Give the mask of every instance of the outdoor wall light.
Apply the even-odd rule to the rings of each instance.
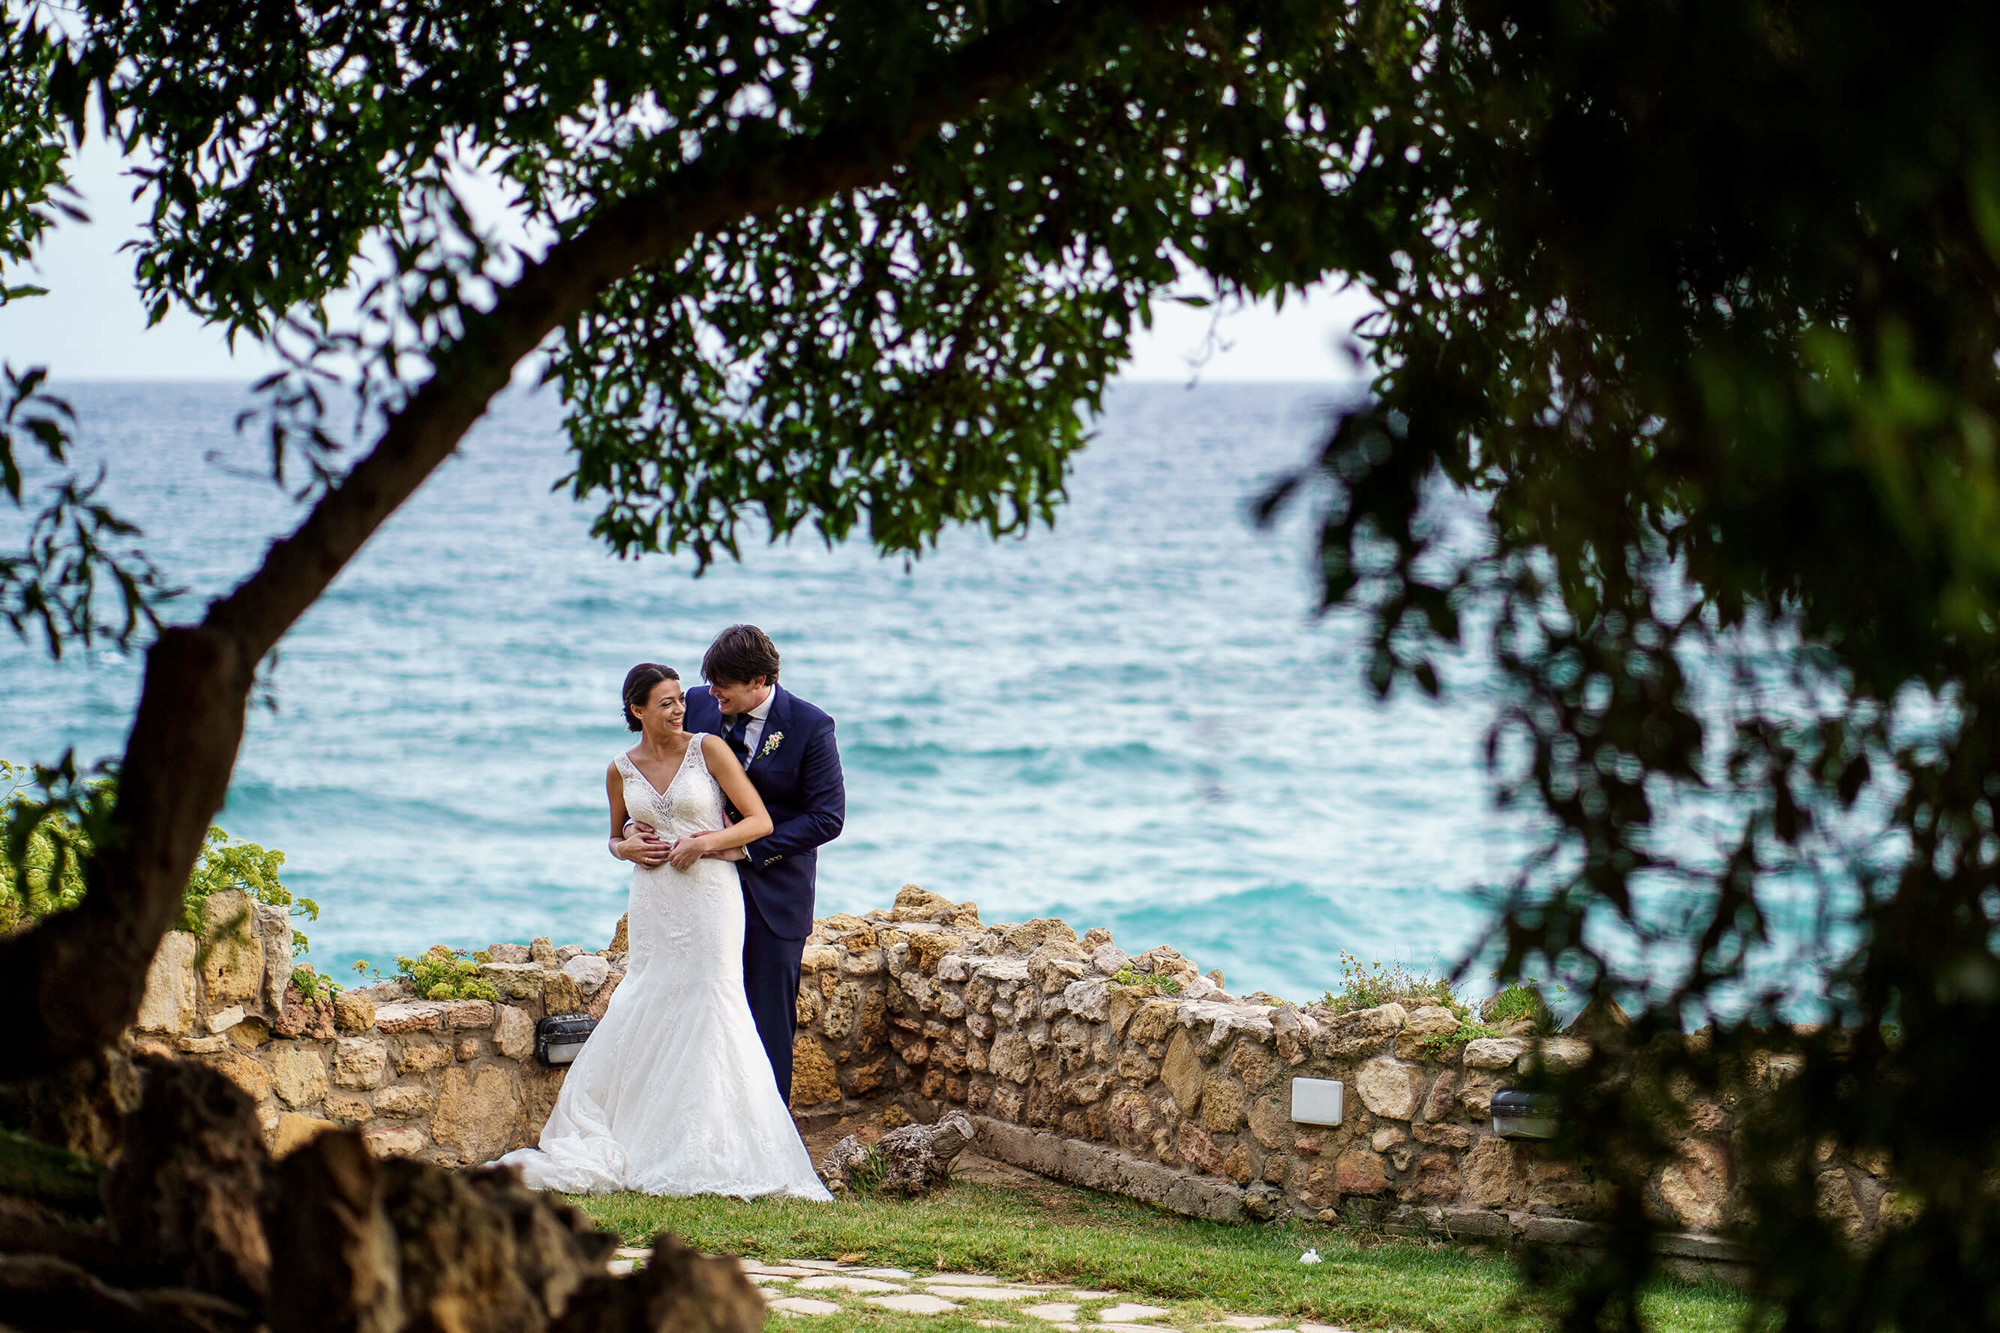
[[[1502,1088],[1492,1095],[1490,1107],[1494,1132],[1505,1138],[1550,1139],[1556,1136],[1558,1123],[1556,1098],[1549,1094],[1528,1092],[1511,1088]]]
[[[1339,1125],[1342,1121],[1344,1085],[1341,1081],[1301,1077],[1294,1077],[1291,1083],[1290,1119],[1298,1123],[1320,1125]]]

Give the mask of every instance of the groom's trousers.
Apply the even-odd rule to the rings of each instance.
[[[785,939],[772,933],[746,891],[743,966],[746,993],[751,1013],[782,1095],[789,1106],[792,1080],[793,1052],[804,940]]]

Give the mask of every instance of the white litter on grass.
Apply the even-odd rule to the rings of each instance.
[[[1299,1258],[1300,1264],[1318,1264],[1323,1261],[1315,1248],[1309,1248]]]

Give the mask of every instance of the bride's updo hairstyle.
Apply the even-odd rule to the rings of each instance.
[[[669,667],[654,663],[640,663],[629,670],[622,688],[623,717],[629,731],[638,732],[643,729],[633,710],[647,702],[654,687],[664,681],[680,679],[677,672]]]

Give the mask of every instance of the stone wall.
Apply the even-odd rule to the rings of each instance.
[[[1078,936],[1060,919],[984,925],[976,910],[909,885],[890,910],[820,919],[805,949],[792,1109],[804,1128],[897,1109],[925,1121],[954,1106],[970,1113],[987,1154],[1081,1184],[1216,1218],[1363,1215],[1379,1222],[1495,1239],[1586,1242],[1604,1191],[1590,1173],[1539,1144],[1493,1134],[1488,1100],[1536,1060],[1574,1066],[1591,1048],[1573,1037],[1533,1038],[1524,1025],[1502,1037],[1441,1045],[1458,1021],[1444,1008],[1389,1005],[1347,1013],[1256,995],[1236,997],[1168,946],[1129,956],[1101,929]],[[563,1077],[532,1059],[533,1021],[548,1012],[603,1011],[624,972],[623,927],[610,949],[494,944],[479,971],[502,995],[500,1001],[429,1002],[392,983],[308,1004],[290,987],[289,925],[279,910],[255,908],[250,939],[217,934],[204,956],[193,936],[169,935],[154,962],[134,1042],[216,1064],[256,1099],[274,1150],[282,1151],[326,1123],[356,1124],[376,1151],[457,1165],[534,1143]],[[1648,1184],[1655,1215],[1683,1233],[1662,1243],[1670,1252],[1711,1259],[1732,1257],[1720,1236],[1735,1219],[1731,1106],[1695,1102],[1677,1155]],[[1821,1198],[1858,1242],[1873,1233],[1890,1191],[1881,1171],[1831,1159],[1818,1164]],[[1289,1081],[1297,1075],[1341,1080],[1348,1090],[1343,1124],[1311,1127],[1290,1120]],[[212,929],[249,909],[237,894],[210,899]]]
[[[192,1058],[216,1066],[254,1099],[272,1151],[282,1153],[328,1125],[353,1125],[376,1153],[456,1165],[480,1162],[536,1141],[565,1073],[542,1067],[533,1057],[534,1021],[546,1014],[585,1011],[601,1017],[624,971],[623,941],[596,953],[539,939],[529,945],[495,944],[479,970],[501,999],[436,1001],[414,996],[400,980],[307,1002],[292,981],[291,930],[284,909],[258,906],[233,891],[206,900],[206,938],[172,931],[155,954],[132,1040],[136,1048]]]

